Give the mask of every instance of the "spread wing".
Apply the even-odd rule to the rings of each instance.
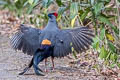
[[[93,31],[87,27],[83,27],[79,28],[71,29],[61,30],[56,37],[56,41],[54,45],[54,51],[53,56],[56,57],[63,57],[67,55],[72,52],[72,46],[74,48],[76,52],[82,52],[88,49],[92,42],[93,42],[92,38],[94,35],[93,36]]]
[[[33,54],[37,48],[38,48],[40,44],[39,43],[39,35],[41,31],[42,30],[30,27],[26,27],[25,25],[21,24],[19,29],[18,32],[15,33],[12,37],[10,41],[12,48],[16,50],[22,50],[23,52],[28,54],[29,55],[33,55]]]

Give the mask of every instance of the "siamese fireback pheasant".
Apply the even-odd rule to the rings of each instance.
[[[48,15],[49,19],[47,24],[44,29],[41,30],[36,28],[29,27],[23,24],[21,24],[18,30],[12,37],[10,42],[13,49],[17,50],[21,50],[24,52],[22,53],[27,53],[29,55],[33,55],[33,57],[29,65],[25,68],[23,72],[20,73],[21,75],[25,73],[27,71],[33,66],[34,70],[37,75],[44,75],[41,73],[42,71],[38,66],[39,63],[44,60],[46,61],[47,58],[50,57],[52,58],[52,63],[54,58],[55,57],[59,58],[66,56],[71,53],[72,53],[72,49],[73,47],[76,52],[80,53],[87,50],[93,41],[92,38],[94,37],[93,30],[87,27],[80,27],[72,29],[59,29],[56,19],[58,14],[56,13],[49,13]],[[53,62],[53,66],[54,68],[54,64]]]

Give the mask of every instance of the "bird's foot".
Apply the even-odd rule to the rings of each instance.
[[[27,67],[23,70],[24,71],[18,74],[21,75],[22,75],[31,68]]]
[[[54,67],[50,67],[50,70],[53,71],[56,69]]]
[[[48,70],[49,69],[45,68],[45,72],[48,72]]]
[[[44,76],[43,72],[38,66],[34,65],[33,65],[35,73],[36,73],[36,75]]]
[[[39,71],[43,72],[40,68],[36,66],[36,67]]]
[[[46,76],[45,75],[44,73],[39,71],[40,70],[35,70],[36,75],[42,76]]]

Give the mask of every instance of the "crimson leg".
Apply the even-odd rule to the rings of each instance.
[[[45,60],[45,72],[47,72],[47,57]]]
[[[51,57],[52,64],[52,68],[54,71],[54,59],[55,58]]]

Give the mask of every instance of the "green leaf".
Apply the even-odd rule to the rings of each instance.
[[[103,23],[107,24],[112,27],[113,27],[113,26],[109,20],[107,20],[109,19],[104,16],[98,16],[98,20],[102,22]]]
[[[56,2],[58,5],[59,6],[63,5],[63,4],[61,0],[56,0]]]
[[[98,20],[102,22],[103,23],[107,24],[108,25],[113,29],[116,34],[119,34],[119,29],[115,26],[113,26],[109,19],[107,17],[103,16],[98,16]]]
[[[112,28],[116,34],[119,34],[119,30],[117,26],[113,26]]]
[[[28,8],[27,13],[30,14],[34,8],[34,6],[36,6],[39,0],[32,0],[34,1]]]
[[[92,45],[94,49],[98,50],[99,48],[99,42],[95,42],[97,43],[93,43]]]
[[[106,58],[108,55],[107,49],[106,51],[103,45],[100,51],[99,57],[102,59],[106,59]]]
[[[71,26],[73,27],[76,19],[77,17],[76,15],[71,21]]]
[[[117,65],[120,69],[120,63],[118,62],[117,61]]]
[[[105,29],[103,27],[100,33],[100,39],[103,40],[105,36]]]
[[[60,20],[62,15],[64,12],[66,8],[64,7],[60,7],[58,10],[58,14],[57,21],[59,21]]]
[[[71,20],[75,18],[75,17],[78,13],[78,3],[76,2],[72,3],[71,2],[70,9],[70,18]]]
[[[100,50],[99,45],[99,37],[97,36],[94,38],[93,39],[94,42],[92,43],[92,47],[98,51],[99,52],[100,52],[99,48]]]
[[[110,59],[114,62],[116,62],[118,57],[117,54],[114,53],[110,55]]]
[[[106,36],[108,39],[109,40],[113,42],[114,40],[114,38],[111,34],[107,33]]]
[[[76,2],[72,3],[71,2],[70,9],[70,13],[71,25],[73,28],[76,18],[77,18],[78,10],[78,3]]]
[[[30,14],[32,11],[34,7],[32,4],[28,9],[27,12],[27,14]]]
[[[32,5],[34,1],[35,0],[28,0],[28,2]]]
[[[109,65],[111,66],[109,67],[114,68],[116,64],[114,63]]]
[[[108,45],[109,49],[112,53],[116,53],[116,49],[114,45],[112,44],[114,43],[108,42]]]
[[[24,8],[28,3],[28,1],[26,1],[23,5]]]
[[[4,5],[8,3],[5,1],[0,1],[0,5]]]
[[[117,1],[120,2],[120,0]]]
[[[95,15],[101,14],[100,13],[104,6],[102,2],[100,3],[95,4],[93,8],[94,10]]]
[[[14,2],[17,2],[19,0],[14,0]]]
[[[33,23],[33,19],[34,18],[30,17],[30,23],[33,24],[34,22]]]
[[[77,54],[74,48],[72,47],[71,48],[74,58],[75,56],[75,59],[77,59],[77,55],[75,54]],[[72,43],[70,45],[72,46]]]
[[[42,6],[46,8],[48,8],[53,1],[54,0],[42,0]]]
[[[105,0],[106,2],[110,2],[112,0]]]
[[[91,10],[89,9],[91,8],[88,8],[84,10],[86,11],[82,13],[80,17],[82,21],[83,21]]]
[[[95,2],[95,0],[90,0],[90,4],[93,6]]]
[[[66,8],[67,7],[61,7],[58,9],[58,13],[59,15],[63,14]]]

